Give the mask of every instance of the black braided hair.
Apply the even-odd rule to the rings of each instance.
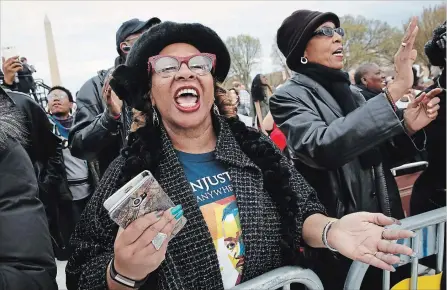
[[[287,166],[281,163],[282,155],[271,143],[256,130],[247,128],[245,124],[236,117],[226,118],[226,121],[241,149],[262,171],[264,188],[278,206],[281,220],[281,247],[284,263],[288,265],[293,265],[298,263],[298,246],[295,239],[298,230],[296,216],[298,212],[297,203],[297,196],[293,191],[290,185],[290,173]],[[161,147],[161,132],[159,126],[154,126],[152,121],[154,110],[160,116],[159,112],[148,104],[144,111],[146,118],[146,125],[131,133],[128,138],[128,145],[121,151],[121,155],[126,158],[118,184],[123,185],[143,170],[150,170],[156,179],[160,176],[158,167],[160,159]],[[222,103],[216,98],[215,104],[217,105],[221,114],[225,113]],[[215,95],[221,94],[226,91],[215,83]]]
[[[242,150],[262,171],[264,188],[269,194],[278,207],[281,219],[281,247],[285,264],[296,264],[298,257],[298,247],[294,238],[297,234],[297,224],[295,216],[298,212],[297,203],[297,196],[293,191],[290,185],[290,173],[287,166],[281,164],[282,155],[274,146],[272,143],[262,138],[260,132],[248,129],[244,123],[235,118],[228,118],[227,121],[235,138]]]

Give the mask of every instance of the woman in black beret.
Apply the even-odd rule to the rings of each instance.
[[[394,82],[387,85],[383,92],[366,101],[357,88],[350,85],[349,75],[343,71],[343,41],[344,31],[336,14],[305,10],[299,10],[284,20],[277,33],[277,43],[279,48],[286,57],[289,68],[296,72],[270,99],[270,109],[275,121],[287,137],[288,152],[294,160],[296,167],[316,190],[319,199],[328,211],[329,215],[340,218],[348,214],[361,211],[380,212],[388,216],[400,219],[404,216],[397,185],[389,169],[393,163],[407,156],[413,156],[416,150],[424,150],[425,135],[422,129],[437,117],[440,89],[435,89],[423,95],[410,105],[405,112],[398,110],[395,104],[412,86],[413,82],[412,66],[417,56],[413,46],[418,29],[417,19],[413,19],[406,32],[394,60],[396,75]],[[329,289],[341,289],[346,274],[350,264],[347,259],[333,259],[331,253],[326,253],[326,258],[322,257],[318,259],[317,272],[323,279],[323,284]],[[369,285],[374,289],[378,289],[379,278]]]
[[[381,214],[357,213],[338,220],[327,217],[324,208],[316,197],[315,192],[264,134],[249,129],[235,117],[235,112],[226,105],[225,93],[217,84],[225,79],[230,66],[230,57],[225,45],[213,30],[200,24],[183,24],[164,22],[145,32],[134,45],[125,64],[116,68],[110,83],[115,93],[132,107],[144,113],[147,119],[144,126],[130,134],[128,146],[109,168],[82,216],[71,242],[74,252],[66,268],[68,289],[228,289],[280,266],[302,263],[298,256],[301,239],[310,247],[319,248],[329,247],[352,259],[357,259],[388,270],[394,270],[391,265],[399,261],[398,257],[386,253],[401,253],[412,256],[411,248],[389,242],[398,238],[414,236],[413,232],[388,230],[381,226],[392,224],[396,221]],[[109,217],[103,202],[124,184],[143,170],[150,170],[168,195],[177,206],[163,212],[149,213],[137,219],[124,229],[120,229]],[[172,240],[168,239],[176,223],[183,215],[188,220],[185,226]]]

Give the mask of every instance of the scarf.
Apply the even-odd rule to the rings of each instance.
[[[49,115],[49,117],[53,122],[57,129],[57,130],[62,137],[66,139],[68,139],[69,131],[73,123],[73,117],[71,116],[65,119],[58,118],[57,116],[53,115]]]
[[[351,84],[348,73],[341,70],[334,69],[315,63],[308,63],[298,68],[297,72],[305,75],[312,79],[325,88],[339,105],[344,115],[345,116],[359,107],[352,94],[350,87]],[[362,168],[366,169],[380,164],[382,160],[379,148],[375,147],[361,154],[359,158]]]

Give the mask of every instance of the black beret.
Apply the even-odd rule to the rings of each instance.
[[[216,55],[216,64],[213,76],[220,82],[224,81],[228,73],[230,66],[230,56],[226,46],[220,37],[211,29],[201,24],[195,23],[178,23],[166,21],[152,27],[141,35],[141,37],[136,41],[127,57],[126,63],[117,67],[113,73],[110,84],[115,93],[130,106],[139,110],[144,111],[149,101],[147,94],[150,89],[149,84],[148,59],[153,56],[158,55],[166,46],[176,43],[186,43],[195,47],[201,52],[211,53]]]

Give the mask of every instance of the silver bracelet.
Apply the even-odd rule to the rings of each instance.
[[[331,227],[335,221],[335,220],[328,222],[325,226],[323,232],[322,239],[324,246],[330,250],[330,251],[334,252],[338,252],[339,251],[334,248],[333,248],[328,244],[327,235]]]

